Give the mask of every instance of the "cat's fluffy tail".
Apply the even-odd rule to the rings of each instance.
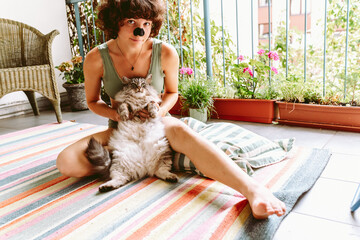
[[[105,179],[109,178],[110,172],[109,174],[109,170],[111,165],[111,159],[109,151],[105,148],[97,141],[95,140],[92,136],[88,144],[88,148],[86,150],[86,154],[89,161],[94,167],[94,172],[100,176],[101,178]]]

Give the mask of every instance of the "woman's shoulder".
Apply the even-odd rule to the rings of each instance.
[[[167,58],[165,59],[172,58],[178,58],[178,54],[176,50],[172,45],[165,42],[161,41],[161,46],[162,44],[161,51],[162,58]],[[157,41],[159,41],[158,39]]]
[[[177,70],[179,63],[179,56],[176,50],[172,45],[165,42],[162,42],[161,55],[161,66],[166,76],[170,70],[171,73],[173,70],[173,68]]]
[[[97,47],[95,47],[87,53],[85,59],[84,64],[84,68],[99,69],[100,69],[103,67],[102,64],[102,60],[99,48]]]

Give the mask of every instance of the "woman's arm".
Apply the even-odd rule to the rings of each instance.
[[[164,84],[164,92],[162,98],[162,102],[160,105],[159,115],[163,116],[174,106],[177,100],[178,96],[178,81],[179,57],[175,49],[170,45],[162,42],[161,64],[165,75]]]
[[[100,99],[101,83],[101,79],[103,75],[103,65],[101,56],[99,50],[95,48],[89,52],[86,57],[83,65],[85,80],[85,90],[87,103],[90,110],[97,114],[106,118],[109,118],[115,121],[120,121],[119,116],[116,111],[116,110],[108,106],[105,102]]]

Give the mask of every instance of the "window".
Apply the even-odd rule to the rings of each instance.
[[[301,12],[301,0],[291,0],[291,15],[299,15]]]
[[[260,7],[264,6],[268,6],[268,4],[269,0],[259,0],[259,5]]]
[[[305,14],[305,0],[291,0],[290,15],[296,15]],[[311,0],[307,0],[307,14],[311,13],[310,12],[310,10]]]
[[[307,6],[306,13],[308,14],[310,11],[310,5],[311,3],[310,2],[312,1],[308,0],[307,1]],[[301,10],[302,8],[302,14],[305,14],[305,0],[302,0],[302,5]]]
[[[261,39],[268,38],[269,32],[269,25],[267,24],[259,24],[259,38]]]

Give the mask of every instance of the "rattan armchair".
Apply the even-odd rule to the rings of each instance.
[[[54,38],[59,32],[55,30],[45,35],[36,29],[23,23],[11,20],[0,18],[0,98],[9,93],[17,91],[24,91],[30,102],[32,108],[35,115],[39,115],[39,111],[35,97],[35,92],[39,93],[50,100],[55,110],[57,121],[61,124],[62,118],[60,104],[60,97],[55,76],[54,67],[52,60],[51,44]]]

